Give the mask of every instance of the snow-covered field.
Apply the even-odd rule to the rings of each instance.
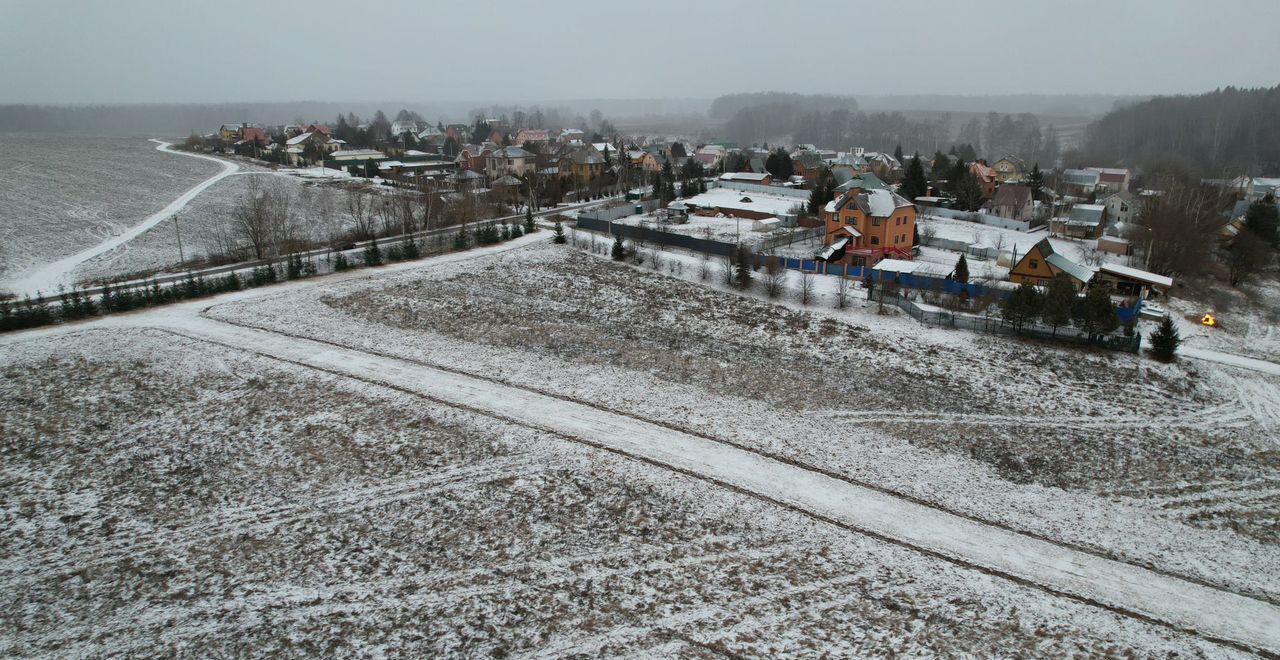
[[[217,163],[156,151],[156,144],[143,139],[103,138],[57,135],[0,134],[0,259],[0,290],[30,269],[89,248],[122,233],[164,207],[194,185],[220,171]]]
[[[1280,379],[1195,360],[1168,367],[1136,358],[926,328],[858,301],[849,310],[833,310],[831,281],[822,278],[814,308],[727,291],[716,264],[703,283],[698,258],[665,252],[659,274],[545,242],[544,234],[490,249],[258,291],[102,321],[6,338],[0,436],[5,437],[4,643],[42,653],[113,652],[354,654],[358,653],[602,655],[954,654],[995,655],[1230,655],[1231,649],[852,532],[692,475],[731,469],[715,462],[683,473],[619,456],[611,420],[662,426],[662,437],[689,434],[864,487],[936,519],[988,526],[991,540],[1058,548],[1067,574],[1091,574],[1072,552],[1123,571],[1157,570],[1150,581],[1203,585],[1274,602],[1280,598],[1276,438]],[[581,443],[562,430],[568,422],[536,412],[558,397],[568,409],[597,411],[577,420]],[[529,399],[478,400],[459,411],[469,387],[487,382]],[[1245,629],[1266,629],[1267,605],[1263,617],[1205,607],[1196,617],[1238,618]],[[1125,609],[1144,587],[1136,582],[1098,600]],[[973,561],[1017,561],[1018,552],[986,555],[974,538]],[[929,540],[941,527],[925,526],[895,533]],[[856,507],[834,510],[831,517],[868,515]],[[167,327],[203,342],[140,328]]]

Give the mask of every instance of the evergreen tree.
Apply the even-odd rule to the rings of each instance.
[[[1081,327],[1087,334],[1091,341],[1097,341],[1104,335],[1114,331],[1119,327],[1119,320],[1116,314],[1116,306],[1112,301],[1108,290],[1101,286],[1091,286],[1086,293],[1082,304]]]
[[[377,244],[376,239],[371,239],[363,251],[363,259],[366,266],[377,266],[383,263],[382,254]]]
[[[531,207],[526,207],[525,220],[525,233],[533,233],[536,229],[533,213]]]
[[[553,242],[557,244],[564,244],[566,240],[561,222],[558,218],[554,224],[553,237]]]
[[[1028,282],[1023,282],[1011,295],[1002,302],[1002,315],[1005,321],[1011,324],[1015,331],[1021,331],[1025,324],[1038,316],[1042,306],[1041,294],[1036,287]]]
[[[1042,321],[1053,328],[1054,336],[1058,328],[1068,324],[1072,317],[1073,308],[1078,297],[1070,277],[1064,273],[1059,273],[1049,282],[1043,302],[1041,313]]]
[[[341,272],[349,269],[350,265],[344,253],[340,251],[335,254],[333,263],[334,263],[334,272]]]
[[[896,145],[893,155],[899,163],[902,163],[904,159],[904,153],[901,144]],[[918,153],[917,156],[918,159]]]
[[[916,153],[907,165],[899,192],[910,201],[914,203],[915,199],[928,194],[928,182],[918,153]]]
[[[627,257],[621,234],[617,234],[611,249],[611,256],[614,261],[622,261]]]
[[[956,200],[956,208],[965,211],[976,211],[982,203],[982,190],[976,178],[962,162],[958,162],[952,170],[948,183]]]
[[[735,250],[734,275],[734,279],[738,288],[742,289],[746,289],[750,287],[752,280],[752,273],[754,262],[754,257],[748,248],[740,242]]]
[[[460,228],[454,239],[452,248],[455,250],[463,250],[467,248],[469,244],[468,236],[465,228]]]
[[[1164,362],[1171,362],[1175,359],[1175,355],[1178,347],[1182,342],[1180,335],[1171,317],[1166,315],[1162,320],[1158,329],[1150,335],[1151,349],[1152,355],[1157,359]]]
[[[1252,203],[1248,208],[1245,215],[1245,226],[1258,237],[1274,247],[1280,245],[1280,208],[1276,204],[1273,196],[1268,195],[1263,199]]]
[[[1028,185],[1031,189],[1032,198],[1037,201],[1041,200],[1042,194],[1042,189],[1044,186],[1044,176],[1037,163],[1034,164],[1027,181]]]
[[[967,284],[969,281],[969,270],[967,264],[966,258],[962,253],[958,259],[954,271],[953,279],[963,284]]]
[[[410,238],[405,244],[403,248],[403,258],[406,260],[416,260],[421,256],[420,249],[415,240]]]

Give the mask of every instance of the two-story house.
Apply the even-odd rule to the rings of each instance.
[[[855,187],[848,190],[825,206],[822,213],[826,224],[824,259],[859,266],[870,266],[886,256],[911,259],[915,231],[916,209],[910,201],[888,189]]]
[[[485,156],[485,166],[486,174],[492,181],[507,175],[524,176],[525,174],[536,170],[536,155],[518,146],[509,146],[493,150]]]
[[[1015,182],[1024,180],[1027,173],[1027,169],[1023,160],[1017,156],[1009,155],[994,162],[992,167],[995,171],[996,177],[999,183]]]

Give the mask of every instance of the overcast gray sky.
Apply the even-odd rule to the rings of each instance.
[[[1208,91],[1219,86],[1270,86],[1280,83],[1280,0],[1062,0],[995,3],[918,0],[899,2],[841,0],[752,2],[686,0],[473,2],[343,1],[151,0],[0,0],[0,102],[187,102],[398,99],[540,101],[550,99],[687,97],[708,98],[729,92],[769,90],[837,94],[975,94],[1064,93],[1142,94]]]

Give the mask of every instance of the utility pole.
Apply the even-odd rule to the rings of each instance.
[[[174,213],[173,218],[180,258],[180,264],[185,262],[184,252],[183,250],[180,232],[179,219],[179,213]]]

